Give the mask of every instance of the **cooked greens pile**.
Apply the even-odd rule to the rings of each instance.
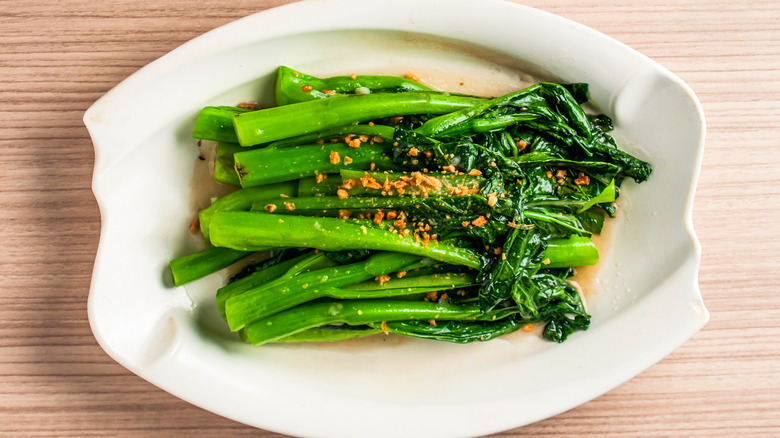
[[[587,114],[580,105],[588,101],[587,85],[542,83],[493,99],[432,90],[411,79],[386,76],[345,76],[322,79],[280,66],[275,89],[278,106],[259,110],[235,107],[205,107],[194,126],[194,137],[218,142],[214,177],[220,182],[242,187],[199,212],[201,232],[211,247],[170,262],[176,286],[187,283],[235,263],[255,252],[270,251],[270,258],[245,268],[215,294],[218,308],[230,328],[251,344],[296,341],[331,341],[384,333],[460,343],[488,340],[520,329],[543,325],[543,338],[561,343],[575,330],[586,330],[591,322],[578,291],[567,281],[576,266],[596,264],[599,255],[589,236],[600,233],[606,216],[613,216],[621,182],[627,177],[641,183],[650,176],[652,166],[620,150],[609,133],[613,125],[607,116]]]

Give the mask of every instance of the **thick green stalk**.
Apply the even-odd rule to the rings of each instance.
[[[334,218],[324,218],[278,215],[250,212],[217,212],[211,221],[210,234],[212,242],[216,245],[242,250],[250,250],[257,247],[265,248],[269,246],[308,247],[331,251],[350,249],[366,249],[399,252],[427,257],[452,264],[480,269],[483,261],[471,250],[429,240],[427,246],[415,241],[412,235],[401,236],[392,232],[344,221]]]
[[[248,319],[259,319],[279,312],[294,306],[324,297],[339,299],[369,299],[403,297],[437,291],[443,291],[475,285],[475,276],[463,273],[450,273],[448,274],[437,274],[406,279],[394,279],[381,284],[373,280],[360,281],[343,287],[332,287],[332,280],[321,284],[309,284],[310,278],[295,279],[295,286],[290,282],[279,282],[249,290],[246,294],[252,296],[248,299],[234,301],[224,309],[229,316],[227,320],[237,325],[247,322],[240,318],[243,314]],[[397,268],[398,263],[373,270],[375,272],[393,273],[392,269],[408,269],[408,267]],[[343,268],[330,270],[340,272],[330,275],[351,275]],[[247,313],[249,308],[253,313]]]
[[[540,86],[537,84],[522,90],[517,91],[500,97],[480,102],[472,106],[430,119],[414,131],[428,137],[438,135],[447,131],[457,129],[457,127],[474,119],[487,111],[500,105],[504,105],[510,101],[522,95],[537,93]]]
[[[212,246],[198,252],[185,256],[174,259],[170,263],[170,269],[173,276],[174,284],[179,286],[203,277],[220,270],[234,263],[251,254],[254,251],[242,251],[219,247]],[[268,247],[259,249],[261,251],[269,249]]]
[[[284,212],[298,214],[302,211],[312,211],[325,213],[326,211],[351,210],[397,209],[408,209],[413,207],[421,202],[416,198],[382,197],[352,197],[342,198],[335,196],[315,196],[313,197],[304,197],[285,200],[286,199],[266,200],[253,204],[252,210],[259,211],[270,209],[275,212],[280,213]]]
[[[500,97],[481,102],[475,105],[428,120],[420,127],[414,131],[425,136],[431,136],[455,134],[459,132],[461,126],[478,127],[479,122],[472,126],[471,123],[487,112],[495,108],[510,105],[520,106],[519,111],[524,111],[529,102],[542,100],[564,116],[574,133],[578,133],[587,139],[591,138],[590,125],[586,115],[583,110],[566,89],[560,85],[552,83],[539,83],[524,89],[516,91]],[[537,117],[516,115],[517,120],[532,120]],[[481,130],[490,129],[486,125]],[[495,127],[500,127],[500,123]]]
[[[215,163],[213,176],[215,180],[221,183],[240,187],[240,183],[237,172],[235,170],[234,154],[240,151],[249,149],[251,148],[244,148],[237,144],[225,142],[221,142],[217,145],[216,152]]]
[[[192,134],[194,138],[223,142],[238,143],[232,120],[234,115],[247,112],[248,110],[236,107],[224,106],[213,107],[209,105],[201,110],[195,122]]]
[[[375,281],[367,281],[350,285],[340,289],[335,289],[327,293],[328,297],[342,299],[354,299],[383,298],[397,296],[468,287],[476,284],[476,276],[468,273],[439,273],[412,277],[396,278],[391,275],[391,279],[382,283]]]
[[[236,134],[242,146],[249,146],[357,123],[392,116],[418,114],[444,114],[474,105],[484,100],[479,98],[420,92],[381,93],[334,99],[324,99],[298,103],[234,115],[234,123]]]
[[[214,214],[219,211],[234,211],[249,210],[253,203],[261,200],[278,198],[282,196],[296,196],[298,191],[298,182],[294,181],[280,183],[238,190],[216,200],[208,207],[199,212],[199,219],[202,233],[206,241],[210,241],[209,230],[209,225]]]
[[[464,306],[414,301],[380,300],[346,300],[348,301],[322,302],[305,304],[254,322],[247,326],[246,335],[248,341],[254,345],[259,345],[286,337],[305,330],[327,324],[345,323],[351,325],[359,325],[377,323],[384,321],[419,320],[434,320],[438,321],[457,320],[468,320],[480,315],[479,306]]]
[[[496,131],[518,123],[532,121],[540,118],[539,114],[530,112],[487,118],[475,118],[456,125],[446,130],[437,133],[438,136],[449,137],[454,137],[478,133],[482,133]]]
[[[550,262],[547,264],[543,264],[543,268],[557,268],[595,265],[599,259],[598,250],[589,237],[572,236],[564,239],[551,239],[547,241],[547,246],[544,253],[544,258]]]
[[[386,188],[384,183],[388,180],[391,184],[406,180],[407,184],[402,186],[404,196],[416,196],[421,195],[439,197],[444,196],[459,196],[455,193],[468,194],[464,192],[457,192],[455,188],[478,189],[484,184],[485,179],[479,176],[463,175],[456,175],[452,173],[434,172],[429,172],[422,174],[418,172],[392,172],[366,171],[344,169],[340,171],[343,182],[351,179],[354,183],[352,188],[347,191],[350,195],[368,194],[379,195],[384,191],[384,196],[401,196],[395,185]],[[359,180],[367,175],[383,187],[382,188],[372,187],[362,184]],[[424,179],[420,184],[413,175],[421,174]]]
[[[315,251],[307,257],[301,260],[289,268],[282,276],[282,278],[291,278],[299,274],[312,271],[334,267],[339,265],[339,263],[334,262],[324,253]]]
[[[239,176],[240,182],[243,187],[250,187],[278,182],[294,180],[319,174],[338,173],[340,169],[346,168],[359,169],[369,169],[372,163],[382,169],[394,169],[395,167],[387,154],[391,147],[387,143],[379,145],[364,145],[358,148],[352,148],[343,143],[328,143],[330,144],[296,146],[279,149],[261,149],[237,153],[234,156],[236,170]]]
[[[347,325],[342,326],[327,326],[308,329],[280,339],[274,342],[281,343],[308,342],[333,342],[365,337],[382,333],[381,329],[377,329],[366,326],[359,326],[355,327]]]
[[[287,105],[293,103],[328,98],[345,94],[353,94],[360,88],[363,93],[425,91],[430,91],[431,89],[417,82],[400,77],[381,75],[369,75],[339,76],[328,78],[320,78],[302,73],[285,66],[280,66],[278,70],[275,91],[276,100],[278,105]]]
[[[360,124],[358,125],[349,125],[325,130],[309,134],[279,140],[268,144],[265,148],[272,149],[295,145],[302,145],[315,143],[317,140],[324,139],[345,137],[349,134],[357,135],[366,135],[370,137],[381,137],[383,142],[392,140],[396,129],[393,126]]]
[[[342,183],[340,174],[335,173],[333,174],[323,174],[320,181],[318,183],[316,177],[301,178],[298,183],[298,196],[301,197],[326,196],[335,195],[339,187]]]
[[[301,261],[311,256],[311,254],[307,253],[286,261],[273,265],[230,283],[218,290],[216,296],[217,308],[223,319],[226,319],[225,310],[225,303],[227,299],[235,295],[242,293],[247,290],[260,286],[262,284],[280,277],[284,275],[287,271]]]
[[[301,273],[291,278],[282,277],[231,297],[226,301],[225,308],[228,324],[233,331],[239,330],[251,322],[308,301],[324,296],[322,292],[329,289],[342,287],[401,270],[419,261],[419,257],[393,253],[379,253],[364,261],[347,265],[338,266]]]

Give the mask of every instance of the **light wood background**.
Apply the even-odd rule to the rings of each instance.
[[[230,421],[192,406],[152,386],[112,361],[96,344],[87,321],[86,302],[99,234],[100,214],[90,189],[94,155],[91,142],[81,120],[84,111],[100,96],[137,69],[197,35],[225,23],[286,1],[66,0],[4,0],[0,2],[0,376],[0,436],[279,436]],[[780,264],[780,2],[776,0],[657,0],[638,2],[620,0],[530,0],[524,3],[576,20],[621,40],[668,67],[691,85],[703,103],[709,125],[705,155],[695,203],[694,222],[704,250],[699,282],[712,319],[707,326],[680,349],[636,378],[596,400],[548,420],[497,435],[501,437],[540,436],[780,436]]]

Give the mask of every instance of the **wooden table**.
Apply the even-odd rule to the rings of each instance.
[[[199,34],[240,17],[287,2],[280,0],[179,2],[174,0],[46,1],[5,1],[0,6],[0,235],[3,246],[0,258],[0,436],[143,436],[156,435],[273,436],[196,408],[150,385],[111,360],[95,342],[87,322],[86,303],[101,217],[90,188],[94,155],[91,142],[80,117],[97,98],[139,68]],[[704,106],[709,130],[693,220],[704,250],[699,282],[712,319],[700,333],[659,364],[602,397],[556,417],[497,436],[780,436],[780,278],[776,274],[780,261],[780,4],[777,0],[657,0],[638,2],[615,0],[532,0],[525,3],[571,18],[617,38],[665,65],[693,86]]]

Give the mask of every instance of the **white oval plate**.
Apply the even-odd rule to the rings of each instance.
[[[692,200],[703,148],[704,122],[701,106],[688,86],[663,67],[615,40],[586,27],[541,11],[501,1],[454,0],[371,2],[357,0],[305,1],[252,15],[198,37],[135,73],[96,102],[83,117],[97,149],[93,188],[102,213],[102,231],[89,298],[89,320],[98,342],[112,358],[153,384],[203,408],[247,424],[292,435],[327,437],[456,437],[482,435],[521,426],[562,412],[613,389],[663,358],[701,328],[709,318],[696,285],[700,251],[691,222]],[[519,69],[547,79],[590,83],[593,103],[614,119],[624,148],[649,160],[656,169],[649,183],[625,183],[618,218],[614,220],[612,248],[603,256],[595,293],[588,299],[593,321],[590,331],[574,334],[562,346],[542,341],[534,334],[518,333],[486,343],[459,345],[387,337],[329,345],[273,345],[253,349],[226,335],[213,306],[213,293],[225,279],[218,273],[183,288],[172,288],[166,273],[169,260],[198,248],[198,242],[186,229],[194,214],[191,185],[199,151],[189,134],[196,114],[205,105],[232,105],[247,99],[270,101],[273,72],[282,63],[318,75],[383,72],[397,74],[413,71],[431,82],[444,81],[471,91],[520,82]]]

